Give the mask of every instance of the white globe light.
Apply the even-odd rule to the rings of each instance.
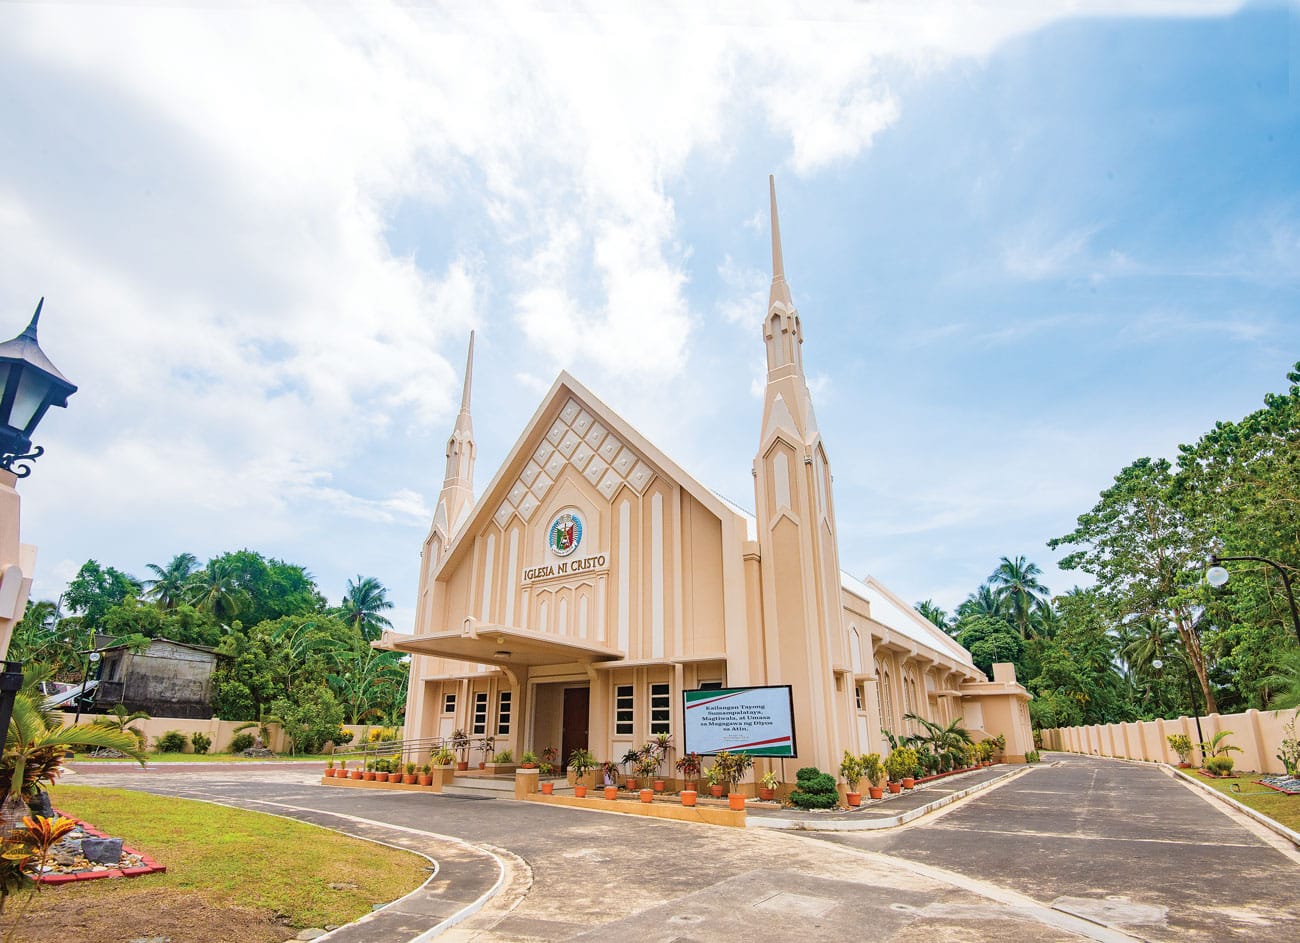
[[[1153,668],[1157,670],[1161,669],[1163,666],[1163,661],[1158,658],[1151,662]]]
[[[1229,580],[1229,572],[1224,566],[1214,566],[1209,569],[1206,574],[1207,581],[1213,588],[1220,588],[1226,584]]]

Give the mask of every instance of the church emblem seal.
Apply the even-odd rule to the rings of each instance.
[[[567,556],[575,551],[581,542],[583,527],[581,519],[574,512],[564,512],[557,516],[551,523],[548,534],[548,545],[551,551],[558,556]]]

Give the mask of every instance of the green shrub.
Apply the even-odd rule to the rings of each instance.
[[[194,753],[199,754],[207,754],[212,744],[211,739],[203,734],[197,732],[190,737]]]
[[[189,744],[189,738],[184,734],[175,730],[166,732],[155,739],[155,751],[159,753],[182,753]]]
[[[1038,750],[1031,750],[1026,753],[1025,760],[1027,764],[1031,764],[1040,762],[1041,758]]]
[[[1232,772],[1234,764],[1233,759],[1229,756],[1213,756],[1206,760],[1205,767],[1208,771],[1216,775],[1226,775]]]
[[[491,762],[498,764],[509,764],[513,763],[513,756],[511,751],[507,750],[496,753],[493,757]]]
[[[276,699],[270,706],[270,713],[282,719],[284,732],[288,735],[295,753],[318,753],[325,742],[337,735],[344,716],[344,709],[328,687],[310,687],[290,700],[285,698]],[[388,737],[382,736],[374,741],[383,743]],[[392,733],[391,729],[380,732],[384,734]]]
[[[241,753],[251,748],[254,744],[255,740],[252,734],[246,732],[242,732],[233,736],[229,745],[229,752],[234,753]]]
[[[839,796],[834,778],[814,767],[807,767],[799,770],[796,775],[796,788],[791,792],[790,801],[800,809],[825,809],[837,807],[839,803]]]

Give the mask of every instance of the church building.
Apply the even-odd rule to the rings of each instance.
[[[795,758],[757,760],[753,776],[772,769],[787,783],[803,765],[836,773],[843,751],[888,753],[881,728],[900,734],[921,732],[908,713],[945,725],[959,718],[975,737],[1005,735],[1007,759],[1021,759],[1032,747],[1026,693],[1009,665],[998,665],[991,681],[973,664],[969,653],[873,577],[856,578],[840,570],[830,459],[816,421],[802,361],[802,324],[784,275],[774,183],[771,190],[772,284],[762,333],[767,365],[766,391],[753,466],[755,513],[737,507],[692,477],[567,372],[560,374],[482,495],[473,495],[474,440],[470,414],[473,339],[471,335],[461,409],[447,448],[446,476],[423,548],[414,634],[385,633],[378,646],[411,655],[405,738],[495,737],[495,751],[559,750],[562,759],[584,746],[599,760],[619,758],[661,733],[671,734],[676,756],[685,741],[685,696],[712,689],[788,686]]]

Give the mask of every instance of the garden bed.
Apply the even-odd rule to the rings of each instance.
[[[81,854],[81,842],[84,837],[107,839],[111,836],[79,820],[69,816],[78,827],[52,847],[46,863],[39,873],[28,873],[35,881],[45,884],[61,884],[76,881],[121,877],[134,877],[154,873],[166,873],[166,867],[147,855],[135,851],[123,845],[117,864],[94,863]]]

